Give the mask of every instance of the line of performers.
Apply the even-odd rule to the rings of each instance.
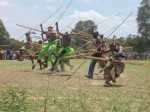
[[[36,59],[37,61],[40,66],[40,68],[41,70],[48,67],[48,62],[50,62],[52,66],[51,69],[52,72],[58,72],[58,68],[57,65],[59,64],[61,68],[61,71],[65,71],[64,64],[67,64],[71,68],[73,67],[70,63],[69,59],[64,59],[65,56],[69,56],[74,54],[75,52],[75,51],[71,46],[70,48],[71,40],[71,35],[74,35],[72,34],[67,33],[69,32],[63,33],[65,34],[58,32],[54,31],[53,27],[49,26],[51,27],[48,27],[48,31],[42,31],[42,41],[40,41],[37,43],[33,43],[32,40],[31,36],[31,32],[27,32],[26,35],[25,51],[27,55],[30,59],[32,62],[32,68],[33,70],[36,66],[35,61]]]
[[[98,62],[100,69],[101,67],[100,72],[101,73],[104,75],[105,85],[106,86],[112,86],[112,83],[116,83],[116,79],[120,77],[120,74],[124,72],[125,65],[122,60],[128,59],[124,52],[123,48],[120,44],[115,41],[116,37],[114,35],[112,42],[109,42],[109,44],[107,44],[105,38],[104,40],[104,36],[99,34],[100,33],[96,31],[92,33],[94,41],[94,45],[96,49],[96,51],[92,54],[92,58],[93,57],[101,58],[101,60],[93,59],[90,64],[89,66],[88,75],[87,77],[90,79],[93,79],[94,71],[96,65]]]
[[[37,43],[33,43],[32,40],[31,36],[31,32],[27,32],[26,34],[26,38],[25,49],[26,53],[29,57],[32,62],[32,69],[34,69],[36,64],[35,65],[35,61],[36,59],[39,65],[40,65],[40,69],[43,69],[48,67],[48,62],[52,63],[51,64],[51,69],[50,69],[52,72],[59,71],[58,66],[59,65],[60,65],[61,71],[65,71],[64,64],[70,65],[71,70],[73,66],[70,63],[69,59],[65,59],[64,57],[66,56],[70,56],[75,54],[75,50],[71,46],[71,38],[74,33],[69,34],[68,32],[64,33],[64,34],[59,32],[58,30],[56,31],[55,32],[52,26],[48,27],[48,31],[42,31],[42,35],[46,36],[42,36],[42,40]],[[100,72],[104,74],[105,86],[112,86],[112,83],[115,83],[117,78],[118,78],[123,71],[124,71],[125,65],[121,60],[125,59],[126,57],[124,54],[122,46],[118,43],[115,42],[115,38],[109,45],[107,45],[103,35],[101,35],[96,31],[93,30],[92,33],[93,40],[93,44],[96,50],[92,53],[91,57],[101,58],[108,59],[109,57],[109,60],[102,60],[92,59],[92,60],[89,66],[88,75],[87,77],[90,79],[93,79],[94,71],[96,64],[98,63],[101,69]]]

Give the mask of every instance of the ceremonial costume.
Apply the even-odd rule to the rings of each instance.
[[[107,86],[111,86],[111,85],[110,81],[115,82],[116,82],[116,78],[117,78],[119,77],[121,73],[123,73],[125,66],[126,65],[122,62],[120,61],[122,60],[126,57],[123,55],[123,52],[120,45],[118,44],[114,44],[114,43],[110,45],[110,51],[111,55],[110,53],[111,60],[109,60],[109,62],[105,68],[104,71],[104,76],[105,82]]]
[[[56,58],[55,63],[54,61],[54,65],[52,69],[55,69],[53,68],[57,65],[55,64],[62,63],[60,62],[64,60],[62,59],[66,56],[69,56],[74,54],[74,50],[71,46],[70,48],[71,40],[71,38],[69,34],[67,33],[66,33],[62,35],[61,42],[61,46]]]
[[[54,59],[57,52],[57,45],[56,38],[57,40],[56,34],[52,29],[51,27],[49,30],[50,31],[44,32],[42,33],[46,35],[46,39],[43,39],[44,42],[47,41],[47,43],[43,43],[41,50],[38,55],[38,60],[40,60],[44,59],[47,64],[48,64],[48,61],[50,61],[52,65],[54,63]]]

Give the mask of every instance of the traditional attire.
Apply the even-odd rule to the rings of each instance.
[[[111,56],[112,60],[111,59],[105,68],[104,71],[104,76],[105,82],[107,86],[111,86],[111,82],[110,84],[111,80],[112,82],[116,82],[116,77],[117,79],[124,70],[125,64],[120,61],[126,57],[123,55],[123,51],[121,46],[119,46],[116,44],[111,44],[110,47]],[[117,62],[114,61],[119,61]]]
[[[25,34],[26,36],[25,50],[25,52],[30,59],[32,63],[32,69],[36,68],[35,67],[34,59],[36,58],[36,49],[35,51],[34,46],[32,42],[31,33],[29,32]]]
[[[63,59],[65,56],[69,56],[74,54],[74,50],[71,46],[70,48],[71,40],[71,38],[69,34],[65,33],[67,34],[63,34],[61,40],[61,46],[57,56],[55,60],[54,65],[52,69],[54,69],[55,66],[59,63],[63,63]],[[63,68],[62,65],[61,67]]]
[[[57,40],[56,35],[57,34],[52,31],[47,31],[49,32],[44,32],[45,36],[46,34],[46,39],[42,40],[45,41],[49,42],[47,43],[43,43],[41,50],[38,55],[38,60],[42,60],[43,58],[47,63],[48,59],[51,63],[52,65],[54,63],[54,59],[57,51],[57,45],[56,38]]]

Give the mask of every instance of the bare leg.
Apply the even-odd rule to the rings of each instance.
[[[113,81],[113,78],[111,73],[113,66],[111,63],[109,66],[104,69],[104,76],[105,82],[105,86],[108,87],[112,86],[113,85],[109,82]]]
[[[42,65],[42,61],[41,60],[37,60],[38,63],[40,67],[40,71],[41,70],[43,69]]]
[[[73,69],[73,65],[71,65],[70,60],[66,60],[65,63],[67,65],[71,68],[69,69]]]
[[[60,64],[61,72],[65,72],[65,68],[64,61],[60,62]]]

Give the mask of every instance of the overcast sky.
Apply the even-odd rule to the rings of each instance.
[[[124,25],[122,25],[120,29],[115,32],[116,35],[122,36],[126,36],[129,34],[136,34],[137,32],[137,22],[136,24],[137,9],[141,0],[72,0],[72,1],[69,8],[66,12],[64,11],[70,0],[0,0],[0,17],[3,21],[11,36],[12,37],[14,37],[18,39],[23,39],[23,34],[28,30],[17,27],[16,24],[21,24],[37,28],[39,28],[39,24],[44,21],[49,16],[53,14],[57,9],[61,7],[61,10],[58,11],[56,15],[54,15],[47,21],[44,24],[45,27],[49,25],[53,25],[56,21],[60,20],[59,25],[60,23],[60,29],[63,31],[69,31],[75,24],[78,20],[85,20],[89,19],[93,20],[97,24],[99,24],[99,29],[100,33],[107,35],[113,30],[113,28],[120,24],[123,19],[129,15],[129,13],[133,12],[132,16],[128,19]],[[63,18],[59,19],[61,18],[63,14]]]

